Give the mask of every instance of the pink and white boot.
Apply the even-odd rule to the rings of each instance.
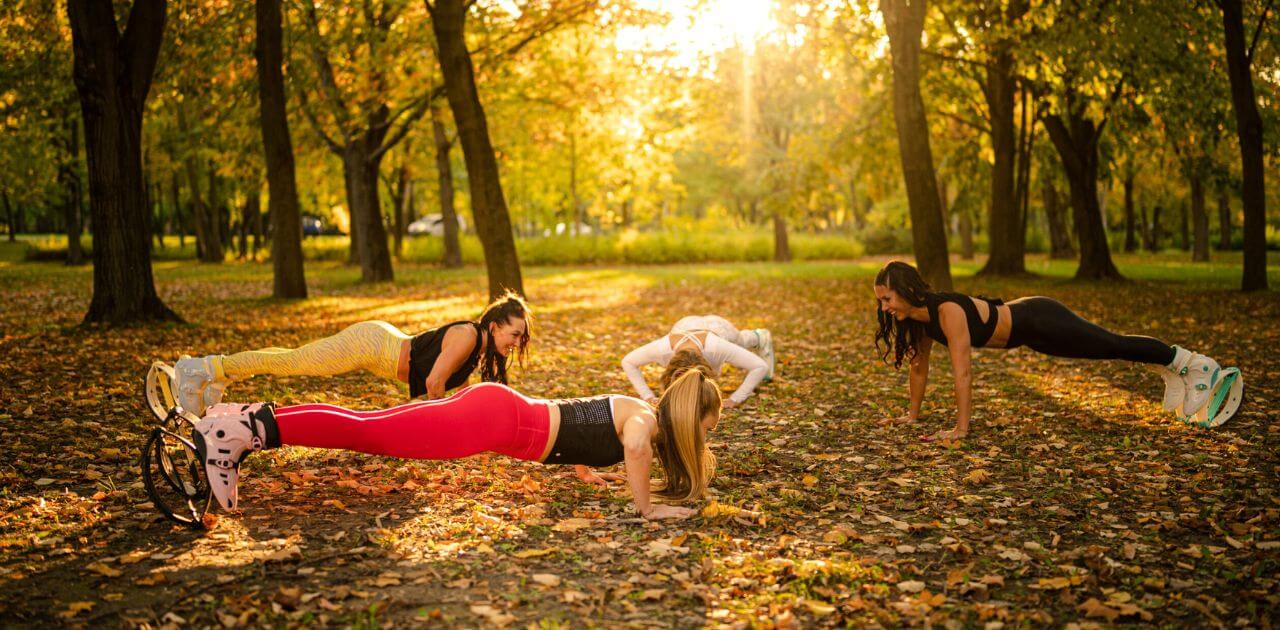
[[[269,403],[239,404],[223,403],[210,407],[203,418],[196,423],[193,433],[193,440],[200,458],[204,465],[211,492],[218,505],[227,510],[234,510],[237,505],[238,469],[240,464],[250,453],[280,445],[274,413],[274,405]]]

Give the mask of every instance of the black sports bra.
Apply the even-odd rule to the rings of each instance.
[[[928,294],[926,304],[930,318],[925,324],[926,334],[934,340],[946,346],[948,341],[940,326],[938,311],[939,304],[950,302],[958,304],[964,311],[969,332],[971,347],[983,347],[990,339],[996,329],[999,318],[997,307],[1004,304],[1003,300],[976,296],[972,299],[966,295],[952,292],[937,292]],[[987,322],[983,322],[973,299],[979,299],[987,302],[989,306],[989,318]]]
[[[560,409],[560,427],[553,447],[543,464],[576,464],[597,467],[611,466],[624,460],[624,451],[614,421],[611,403],[613,396],[605,395],[595,397],[553,401]]]
[[[476,322],[464,320],[450,323],[433,330],[425,331],[412,338],[410,352],[408,381],[410,392],[410,398],[416,398],[427,393],[425,381],[442,351],[442,344],[446,333],[451,327],[459,325],[470,325],[474,327],[477,335],[477,342],[466,359],[447,380],[445,387],[446,391],[465,385],[478,365],[480,358],[480,350],[484,337],[484,329]]]

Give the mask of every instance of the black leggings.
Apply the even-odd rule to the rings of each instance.
[[[1167,365],[1173,361],[1176,351],[1170,346],[1152,337],[1135,335],[1118,335],[1082,318],[1063,304],[1051,298],[1038,296],[1022,298],[1008,302],[1012,321],[1012,326],[1007,347],[1014,348],[1024,345],[1038,352],[1059,357],[1089,359],[1119,359],[1150,364]]]

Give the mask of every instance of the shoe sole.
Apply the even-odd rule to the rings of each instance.
[[[144,394],[149,408],[156,419],[161,422],[165,422],[169,415],[169,410],[178,405],[173,393],[173,385],[175,376],[173,367],[161,361],[156,361],[151,364],[144,382]]]

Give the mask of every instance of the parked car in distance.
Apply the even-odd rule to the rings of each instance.
[[[306,215],[301,217],[302,230],[303,236],[317,236],[322,234],[324,230],[324,225],[322,220],[318,217]]]
[[[411,235],[421,235],[444,236],[444,228],[443,215],[439,213],[432,213],[424,216],[414,221],[407,226],[407,233]],[[465,220],[462,215],[457,215],[458,224],[460,232],[465,231],[467,227]]]

